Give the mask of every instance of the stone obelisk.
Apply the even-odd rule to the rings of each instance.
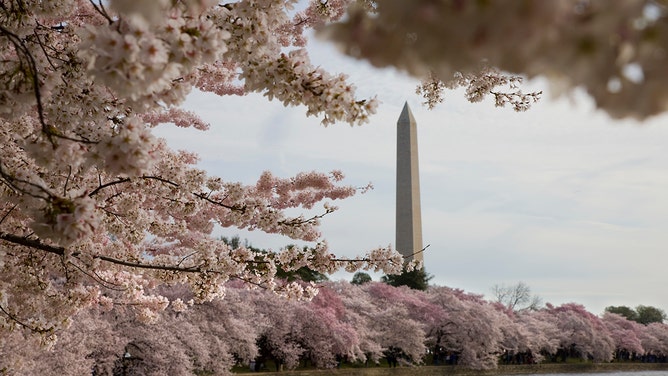
[[[422,236],[421,215],[417,135],[417,124],[407,103],[406,102],[397,123],[397,159],[396,182],[396,250],[402,254],[406,261],[423,261],[422,248]]]

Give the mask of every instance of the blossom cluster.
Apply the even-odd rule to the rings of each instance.
[[[169,104],[177,104],[183,101],[184,97],[163,95],[172,90],[173,82],[189,74],[197,66],[220,59],[226,50],[225,41],[230,35],[218,28],[203,15],[196,17],[184,17],[180,8],[162,10],[158,1],[146,8],[158,8],[141,10],[141,14],[152,16],[120,18],[103,27],[96,25],[88,25],[82,32],[78,55],[86,61],[88,69],[100,83],[110,88],[119,96],[126,99],[128,103],[139,110],[153,107],[150,102],[162,100]],[[156,22],[161,16],[168,16],[160,23]],[[143,22],[147,17],[154,22]],[[188,91],[182,90],[180,94],[185,95]]]
[[[124,119],[123,124],[119,126],[120,129],[105,140],[100,141],[105,146],[100,150],[101,156],[93,156],[93,158],[100,158],[104,163],[104,168],[109,174],[119,176],[138,176],[150,170],[154,161],[154,155],[156,144],[155,139],[148,129],[144,125],[138,117],[129,117]]]
[[[520,76],[511,76],[501,73],[495,68],[484,65],[474,73],[455,73],[453,77],[446,81],[437,77],[432,73],[421,81],[415,92],[425,99],[424,103],[429,109],[433,109],[436,105],[444,101],[444,93],[446,89],[454,89],[460,87],[466,87],[466,98],[473,103],[481,102],[488,95],[493,95],[496,107],[503,107],[510,104],[516,112],[528,111],[531,105],[539,100],[542,92],[523,93],[518,87],[524,79]]]
[[[663,6],[649,0],[540,1],[536,0],[518,2],[484,1],[380,0],[373,15],[358,6],[345,20],[325,28],[323,33],[339,43],[347,54],[365,59],[377,67],[394,66],[423,79],[432,72],[439,80],[450,81],[457,72],[464,74],[475,73],[482,62],[507,72],[532,78],[539,76],[548,78],[553,85],[553,92],[558,95],[582,87],[595,101],[597,106],[615,118],[630,117],[642,119],[668,110],[668,97],[665,48],[668,44],[668,14]]]
[[[48,206],[39,212],[45,217],[41,220],[37,220],[32,224],[32,228],[38,236],[48,239],[51,239],[62,245],[66,246],[78,241],[89,238],[97,228],[99,224],[99,220],[96,214],[95,201],[87,197],[80,197],[70,200],[57,198],[49,202]]]
[[[291,51],[287,54],[281,54],[278,59],[249,62],[249,66],[242,74],[246,84],[246,88],[251,91],[260,91],[271,82],[273,89],[264,94],[270,99],[276,98],[282,101],[284,105],[295,105],[305,100],[308,107],[307,116],[314,116],[324,112],[325,116],[322,122],[325,126],[341,120],[354,124],[363,124],[367,122],[369,114],[374,113],[378,104],[376,99],[364,100],[355,103],[353,95],[355,88],[345,81],[347,77],[342,74],[332,77],[324,69],[312,67],[304,49]],[[268,76],[267,72],[272,72],[272,76]]]
[[[217,25],[230,34],[225,57],[239,63],[240,78],[243,79],[245,91],[261,92],[270,99],[276,98],[286,105],[304,104],[308,109],[307,115],[323,116],[322,123],[326,125],[339,121],[343,121],[353,124],[362,124],[368,121],[368,116],[376,111],[377,102],[375,98],[359,100],[354,97],[354,85],[345,82],[345,75],[332,75],[310,63],[305,49],[301,47],[303,40],[295,37],[295,29],[290,26],[295,22],[290,16],[288,11],[296,1],[290,0],[250,0],[231,3],[217,9],[211,15],[212,19]],[[292,36],[286,38],[286,32]]]

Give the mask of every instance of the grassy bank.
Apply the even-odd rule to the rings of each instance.
[[[283,376],[322,376],[326,375],[343,376],[381,376],[385,375],[402,376],[431,376],[460,375],[464,376],[473,375],[490,375],[488,376],[558,373],[577,373],[600,372],[627,371],[668,370],[668,363],[594,363],[585,362],[581,363],[558,363],[527,365],[502,365],[493,370],[480,371],[457,366],[429,366],[389,368],[385,367],[352,368],[321,370],[308,370],[292,371],[251,373],[255,375],[274,375],[279,374]]]

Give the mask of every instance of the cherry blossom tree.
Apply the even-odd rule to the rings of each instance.
[[[46,351],[34,351],[38,344],[31,343],[39,338],[32,336],[25,337],[20,331],[14,331],[7,334],[0,348],[0,374],[35,375],[53,376],[60,375],[70,376],[91,374],[94,369],[99,375],[111,374],[116,360],[121,359],[123,347],[127,342],[119,337],[111,321],[106,319],[101,313],[95,310],[86,310],[79,313],[71,326],[61,334],[57,345]]]
[[[192,294],[185,288],[177,286],[163,289],[159,292],[173,300],[169,308],[159,313],[159,320],[154,323],[142,323],[126,313],[127,307],[118,305],[105,312],[94,309],[81,311],[68,329],[61,332],[57,345],[46,351],[33,351],[21,337],[6,342],[5,346],[15,346],[2,349],[3,356],[0,362],[0,370],[19,375],[68,375],[157,374],[191,375],[197,373],[229,374],[234,364],[247,365],[258,356],[257,340],[260,334],[261,326],[256,323],[259,316],[241,289],[228,285],[226,301],[217,300],[196,305],[186,309]]]
[[[495,302],[488,305],[494,309],[494,314],[495,320],[501,331],[501,338],[499,344],[500,351],[506,356],[506,360],[515,353],[516,358],[515,361],[519,361],[519,357],[522,357],[522,363],[534,363],[536,359],[532,357],[532,352],[528,342],[529,333],[515,319],[516,316],[514,312],[501,304]]]
[[[340,360],[346,359],[350,361],[365,360],[365,355],[360,345],[357,327],[353,326],[359,322],[349,320],[347,311],[340,297],[327,287],[323,287],[317,297],[309,303],[283,299],[269,292],[256,290],[245,292],[246,300],[252,301],[259,351],[256,363],[264,363],[269,360],[273,361],[279,369],[283,366],[289,369],[297,367],[302,360],[320,368],[335,368]]]
[[[668,111],[668,75],[664,68],[668,57],[663,52],[668,44],[668,14],[663,4],[652,0],[596,0],[590,1],[570,0],[553,2],[537,0],[517,2],[491,1],[420,0],[416,1],[379,0],[374,2],[374,14],[370,14],[364,7],[354,7],[346,19],[324,29],[323,34],[339,43],[347,54],[366,60],[378,67],[393,66],[426,80],[426,90],[438,93],[444,88],[470,83],[467,94],[474,98],[495,92],[490,87],[500,82],[514,86],[513,78],[500,77],[495,69],[531,78],[540,76],[549,79],[556,96],[581,87],[593,98],[597,106],[614,118],[629,117],[642,119]],[[511,91],[511,96],[495,95],[497,103],[508,102],[521,107],[532,100],[533,96]],[[427,100],[430,105],[440,100],[437,96]]]
[[[356,284],[338,282],[329,284],[329,288],[336,292],[346,309],[346,322],[356,329],[359,345],[359,352],[358,359],[367,364],[371,362],[378,364],[383,355],[383,349],[377,338],[380,338],[379,330],[370,324],[376,314],[379,307],[370,299],[367,290]]]
[[[614,341],[616,349],[616,358],[621,359],[627,359],[635,354],[641,355],[645,352],[641,342],[642,334],[642,325],[628,319],[618,314],[607,312],[603,315],[602,320]]]
[[[644,350],[644,355],[656,355],[663,354],[665,350],[664,343],[663,344],[660,338],[661,336],[660,330],[663,328],[652,328],[653,330],[646,326],[644,331],[643,329],[639,335],[640,342]]]
[[[297,367],[305,351],[300,340],[299,334],[303,325],[297,318],[298,312],[305,303],[293,300],[282,300],[278,297],[265,291],[251,290],[244,294],[245,298],[250,301],[255,313],[255,323],[258,327],[257,345],[258,349],[257,365],[265,364],[269,360],[273,361],[277,368],[281,366],[291,369]]]
[[[558,335],[560,350],[564,352],[568,356],[578,356],[584,359],[590,358],[594,361],[599,362],[606,362],[612,359],[615,349],[615,343],[611,337],[606,327],[599,317],[589,312],[581,305],[574,303],[569,303],[556,307],[547,305],[547,312],[552,315],[553,321],[559,329]]]
[[[435,287],[428,291],[431,302],[440,306],[444,310],[445,315],[440,323],[431,331],[435,337],[436,344],[442,347],[447,351],[454,352],[459,357],[457,363],[475,369],[488,369],[497,367],[497,358],[504,350],[502,344],[504,337],[500,324],[500,319],[504,314],[497,311],[494,307],[483,300],[481,296],[477,295],[466,294],[461,291],[445,287]]]
[[[80,313],[69,328],[61,333],[57,345],[46,351],[25,351],[17,353],[8,352],[3,354],[3,362],[9,361],[13,363],[8,374],[31,375],[89,375],[136,374],[157,375],[161,374],[190,375],[197,370],[215,369],[212,364],[219,363],[218,371],[227,372],[233,363],[230,355],[225,346],[209,347],[206,334],[199,331],[194,321],[182,316],[178,318],[165,312],[161,313],[160,325],[142,323],[132,319],[121,309],[115,309],[109,312],[98,312],[94,310],[85,310]],[[16,367],[17,362],[21,362],[21,367]],[[14,373],[17,368],[22,371]],[[16,343],[22,343],[17,339]]]
[[[325,273],[343,267],[380,269],[389,274],[403,268],[402,256],[388,248],[378,248],[355,260],[342,260],[331,254],[317,227],[321,218],[337,209],[328,201],[348,198],[360,189],[342,184],[343,175],[338,170],[331,173],[305,172],[290,178],[279,178],[266,171],[255,184],[247,186],[208,175],[195,167],[196,154],[174,151],[152,134],[152,128],[168,123],[205,130],[209,126],[196,115],[178,107],[194,88],[222,96],[257,92],[288,105],[305,105],[308,115],[319,116],[325,126],[337,121],[364,124],[377,105],[375,99],[357,99],[344,74],[333,75],[311,64],[304,48],[304,28],[336,19],[343,4],[333,7],[315,0],[304,12],[295,12],[290,0],[196,1],[161,1],[9,0],[0,6],[0,179],[0,343],[13,338],[12,331],[37,334],[42,345],[52,345],[59,329],[66,328],[80,310],[92,305],[127,304],[139,319],[150,323],[171,302],[151,289],[161,283],[189,285],[196,304],[225,296],[224,283],[232,278],[279,291],[292,298],[311,298],[316,292],[311,285],[277,284],[273,280],[277,267],[288,271],[306,267]],[[308,250],[288,249],[276,254],[258,253],[245,247],[234,249],[210,235],[215,225],[275,233],[316,244]],[[287,215],[293,209],[302,209],[303,215]]]
[[[370,328],[377,336],[375,340],[381,347],[390,360],[395,358],[400,362],[420,364],[426,351],[425,343],[426,339],[426,321],[421,320],[421,316],[427,314],[422,310],[417,310],[412,308],[425,305],[415,293],[415,291],[404,286],[400,287],[395,287],[379,282],[370,282],[360,287],[367,292],[371,304],[377,308],[368,317],[368,324]]]
[[[360,343],[355,322],[348,319],[348,312],[341,299],[334,291],[327,287],[321,287],[317,296],[307,305],[301,306],[297,313],[297,318],[301,325],[300,332],[296,334],[305,350],[305,355],[311,363],[320,368],[334,368],[343,360],[354,362],[358,360],[366,360],[364,353],[360,350]]]
[[[194,305],[189,309],[185,309],[178,304],[179,300],[173,300],[171,309],[166,309],[167,313],[177,317],[184,316],[184,320],[192,322],[199,334],[188,334],[189,341],[197,341],[210,351],[204,355],[211,355],[207,358],[197,360],[201,368],[217,374],[222,373],[236,363],[247,365],[258,356],[257,339],[260,335],[260,326],[256,324],[258,316],[254,307],[246,297],[241,289],[228,286],[224,301],[219,299],[199,305]],[[189,298],[180,300],[189,303]],[[218,357],[217,353],[225,356]]]
[[[400,306],[392,306],[377,310],[369,323],[372,330],[378,334],[376,340],[383,350],[383,354],[388,358],[388,362],[391,365],[396,362],[400,364],[420,364],[426,351],[425,340],[426,334],[422,324],[411,317],[411,312],[404,307]]]
[[[552,355],[556,354],[559,344],[558,335],[559,337],[559,329],[555,323],[546,315],[545,311],[524,311],[515,315],[515,322],[520,325],[520,330],[524,338],[523,346],[518,346],[520,350],[524,349],[531,354],[535,362],[541,362],[545,357],[545,355]]]
[[[644,329],[640,336],[640,338],[642,345],[645,350],[645,355],[650,356],[663,356],[664,358],[668,357],[668,325],[661,323],[652,323],[644,327]]]

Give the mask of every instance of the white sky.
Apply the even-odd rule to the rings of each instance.
[[[323,128],[316,118],[305,118],[305,107],[286,108],[259,95],[223,98],[197,93],[191,95],[186,107],[199,113],[213,125],[209,132],[178,129],[168,124],[158,131],[175,148],[199,152],[202,166],[212,175],[252,184],[265,169],[285,178],[301,171],[341,169],[346,175],[346,183],[361,187],[372,181],[376,189],[337,204],[341,210],[323,219],[322,231],[334,254],[350,257],[394,242],[394,207],[396,123],[405,101],[409,103],[418,125],[423,233],[424,245],[430,245],[425,255],[426,271],[434,276],[432,282],[490,296],[492,285],[524,281],[545,301],[555,304],[578,302],[599,315],[607,305],[652,305],[668,311],[668,296],[665,292],[668,230],[668,117],[659,117],[641,124],[630,121],[616,121],[593,109],[591,101],[578,92],[570,99],[553,100],[547,95],[527,113],[515,113],[509,108],[495,108],[491,100],[476,104],[467,103],[461,91],[449,92],[445,103],[430,111],[421,105],[421,99],[414,93],[417,82],[390,70],[378,70],[339,55],[333,47],[319,43],[310,48],[313,62],[333,72],[345,72],[357,86],[361,98],[376,95],[382,102],[370,123],[359,128],[341,124]],[[239,235],[258,247],[276,249],[295,242],[290,239],[234,229],[220,229],[220,235]],[[533,82],[526,89],[550,91],[545,82]],[[340,273],[332,279],[350,279],[350,274]]]

